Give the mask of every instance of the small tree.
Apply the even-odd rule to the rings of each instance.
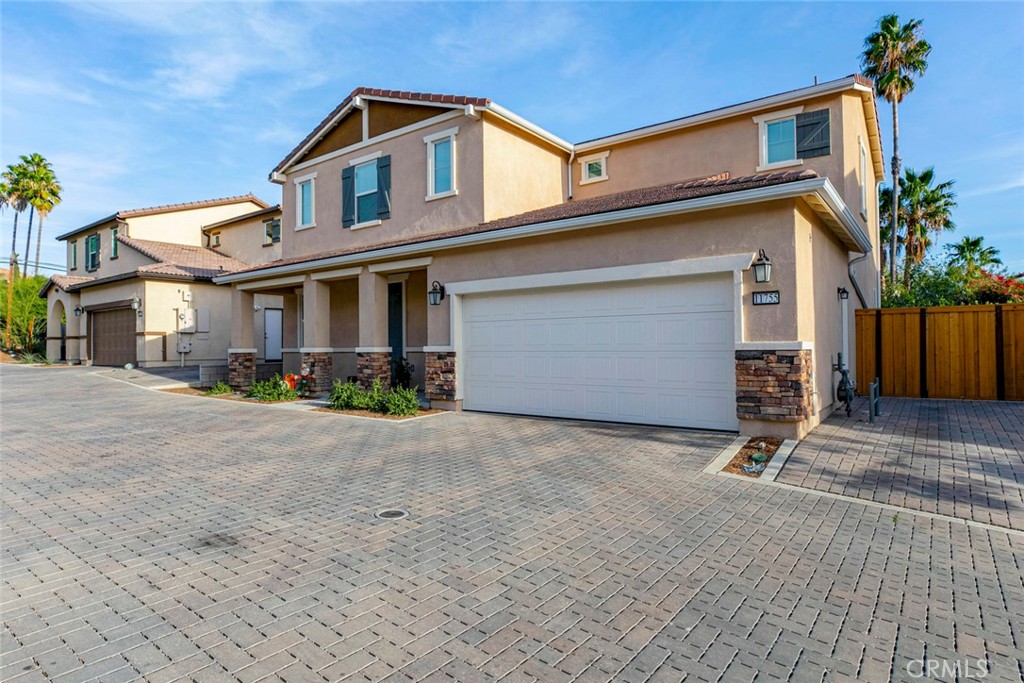
[[[45,353],[45,347],[47,312],[47,301],[38,297],[38,293],[47,280],[45,276],[18,277],[16,272],[10,272],[7,279],[11,284],[10,290],[13,294],[11,300],[10,307],[5,310],[2,319],[5,340],[11,338],[7,348],[26,353]]]

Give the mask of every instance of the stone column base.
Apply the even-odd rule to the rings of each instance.
[[[312,391],[316,393],[322,393],[330,391],[333,383],[333,358],[330,352],[303,352],[301,355],[301,365],[310,369],[313,378],[312,385]]]
[[[454,403],[456,396],[456,352],[426,352],[425,357],[424,379],[425,385],[425,393],[428,399],[434,402]]]
[[[391,352],[358,352],[356,364],[357,381],[364,389],[368,389],[372,384],[375,378],[380,378],[385,388],[390,388],[391,378]]]
[[[229,352],[228,375],[228,382],[233,388],[242,389],[250,387],[256,378],[256,352]]]
[[[757,435],[784,435],[792,437],[797,434],[801,436],[807,432],[811,416],[813,387],[811,382],[812,362],[812,350],[748,350],[736,351],[737,416],[741,421],[741,434],[748,434],[756,422]]]

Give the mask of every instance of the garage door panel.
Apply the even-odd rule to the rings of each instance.
[[[95,365],[117,366],[136,362],[136,315],[134,310],[126,308],[104,311],[97,311],[90,314],[92,360]]]
[[[723,429],[736,429],[732,295],[732,278],[719,277],[526,291],[465,298],[463,311],[465,368],[464,403],[466,409]]]

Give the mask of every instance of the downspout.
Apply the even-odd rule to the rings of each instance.
[[[869,250],[860,256],[853,259],[848,262],[848,275],[862,308],[867,309],[869,307],[854,274],[853,267],[858,263],[866,259],[870,256],[870,250]]]
[[[572,168],[575,157],[575,148],[570,153],[570,157],[568,162],[567,177],[568,182],[567,197],[567,201],[573,199],[573,175]]]

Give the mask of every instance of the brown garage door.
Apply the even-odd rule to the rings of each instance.
[[[136,362],[136,312],[129,308],[91,313],[91,335],[93,364],[98,365],[122,365]]]

